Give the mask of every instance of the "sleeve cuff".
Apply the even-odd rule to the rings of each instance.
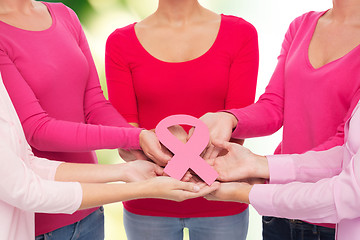
[[[141,150],[140,143],[140,134],[142,130],[145,130],[142,128],[137,128],[133,127],[128,129],[129,132],[127,133],[131,136],[128,137],[128,141],[125,148],[128,149],[132,149]]]
[[[270,178],[269,183],[272,184],[282,184],[291,182],[295,180],[296,176],[296,172],[294,167],[293,162],[289,155],[271,155],[266,157],[268,160]]]
[[[264,184],[255,184],[250,192],[249,199],[250,203],[256,210],[260,215],[267,216],[277,216],[273,203],[273,194],[275,190],[276,185]]]

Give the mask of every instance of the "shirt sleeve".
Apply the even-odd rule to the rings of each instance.
[[[241,139],[245,138],[256,137],[272,134],[281,128],[283,124],[284,96],[284,71],[287,55],[295,34],[298,28],[299,19],[295,19],[291,24],[285,36],[282,46],[277,65],[264,94],[262,94],[256,103],[244,108],[238,109],[232,109],[228,111],[235,115],[238,120],[238,124],[233,133],[232,137]]]
[[[105,67],[108,90],[109,100],[119,112],[123,115],[125,119],[129,122],[139,123],[138,116],[137,103],[136,96],[133,84],[133,80],[130,69],[127,62],[125,60],[121,50],[121,46],[122,42],[119,34],[117,30],[108,37],[106,45],[105,60]]]
[[[3,136],[0,142],[0,165],[1,163],[0,172],[2,179],[0,183],[0,200],[25,211],[53,213],[73,213],[79,208],[82,200],[82,191],[80,183],[62,182],[57,182],[53,181],[53,176],[45,173],[46,169],[50,172],[54,173],[57,167],[60,163],[53,162],[32,158],[32,161],[36,164],[31,164],[31,168],[39,164],[34,162],[39,160],[46,164],[40,171],[50,180],[43,179],[39,176],[28,166],[24,162],[15,152],[17,147],[10,141],[6,140],[6,137],[10,137],[12,133],[10,125],[4,121],[1,121],[0,128],[0,135]]]
[[[261,215],[272,216],[294,219],[300,219],[315,223],[337,223],[344,219],[352,219],[360,217],[360,193],[359,189],[360,179],[360,156],[358,152],[351,160],[341,173],[331,178],[326,178],[314,183],[303,183],[295,182],[283,185],[255,185],[250,193],[250,202]]]
[[[34,93],[6,53],[0,50],[0,68],[5,85],[22,124],[28,143],[37,149],[42,151],[75,152],[89,151],[99,149],[129,148],[139,149],[139,136],[141,129],[134,128],[97,125],[67,121],[52,118],[42,107]]]
[[[230,68],[229,81],[229,86],[225,104],[225,109],[245,107],[253,103],[255,98],[259,60],[258,39],[256,29],[250,24],[246,22],[241,24],[239,30],[241,34],[246,36],[243,42],[237,43],[241,45],[240,50],[236,54],[233,60]]]
[[[100,124],[109,126],[132,127],[127,122],[112,105],[109,101],[106,100],[103,94],[99,80],[98,74],[92,56],[86,37],[79,20],[76,14],[72,9],[68,8],[68,9],[78,33],[79,39],[79,46],[87,60],[89,67],[89,76],[85,92],[84,100],[84,104],[85,118],[87,123]]]
[[[329,178],[338,175],[342,170],[342,161],[344,154],[344,146],[338,146],[326,151],[322,151],[318,152],[314,151],[310,151],[303,154],[281,155],[277,155],[267,156],[269,166],[270,180],[270,184],[286,184],[294,181],[303,182],[316,182],[324,178]]]

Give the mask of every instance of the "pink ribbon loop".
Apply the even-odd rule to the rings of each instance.
[[[209,185],[210,185],[215,181],[219,174],[209,165],[206,162],[200,155],[207,145],[209,140],[209,132],[207,127],[203,122],[196,118],[188,115],[172,115],[160,121],[156,127],[155,131],[157,136],[161,143],[171,151],[174,155],[172,159],[168,163],[164,170],[169,176],[179,180],[183,177],[188,169],[191,169]],[[178,124],[188,125],[196,127],[193,134],[186,144],[179,141],[168,129],[168,127]]]

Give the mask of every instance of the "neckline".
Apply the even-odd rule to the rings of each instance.
[[[171,64],[184,64],[189,63],[200,60],[201,59],[205,57],[211,53],[217,44],[217,43],[219,40],[223,28],[224,20],[224,15],[222,14],[220,14],[220,22],[218,31],[216,37],[214,41],[207,51],[206,51],[200,55],[192,59],[186,61],[174,62],[170,62],[162,60],[154,56],[144,48],[136,34],[135,27],[135,26],[137,22],[133,23],[131,27],[132,32],[137,44],[146,55],[154,60],[162,63]]]
[[[56,19],[52,9],[49,3],[41,1],[38,2],[42,3],[46,7],[49,13],[52,20],[52,22],[50,26],[46,29],[42,30],[29,30],[17,27],[0,20],[0,24],[6,25],[7,26],[13,29],[20,31],[32,33],[44,33],[50,31],[55,27],[56,23]]]
[[[316,28],[318,24],[319,19],[326,13],[331,9],[328,9],[328,10],[321,12],[320,13],[317,17],[313,26],[312,25],[311,33],[307,40],[307,50],[305,55],[306,61],[308,65],[313,71],[317,71],[327,67],[328,66],[333,64],[343,59],[347,56],[351,54],[358,48],[360,47],[360,44],[359,44],[348,52],[342,56],[327,63],[317,68],[314,67],[310,60],[309,53],[309,49],[311,41],[313,38]]]

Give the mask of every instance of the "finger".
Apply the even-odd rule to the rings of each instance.
[[[199,186],[200,190],[201,189],[208,186],[206,183],[202,182],[197,182],[196,185]]]
[[[216,158],[222,150],[222,148],[214,147],[213,151],[211,152],[208,158]]]
[[[157,176],[162,176],[164,173],[164,169],[158,165],[154,164],[154,172],[155,172]]]
[[[151,152],[148,153],[147,156],[156,163],[161,166],[165,166],[167,163],[171,158],[170,154],[166,154],[168,153],[164,150],[166,149],[162,149],[160,143],[159,144],[157,148],[153,148]]]
[[[186,140],[188,141],[191,137],[192,136],[195,129],[193,126],[189,131],[188,135]]]
[[[210,166],[214,166],[215,162],[215,158],[211,158],[209,159],[205,159],[205,160]]]
[[[215,140],[212,142],[214,146],[220,149],[227,149],[225,150],[230,151],[231,148],[233,143],[231,143],[227,141],[221,141]]]
[[[181,180],[181,181],[188,182],[189,182],[192,177],[192,175],[188,170],[186,173]]]
[[[195,193],[193,192],[194,193],[189,193],[189,196],[194,197],[192,198],[198,197],[205,196],[211,193],[212,192],[213,192],[219,188],[220,184],[219,182],[216,182],[211,185],[212,186],[207,186],[199,190],[199,191]]]
[[[191,192],[196,193],[200,191],[200,187],[193,183],[188,182],[184,182],[178,181],[177,185],[177,189],[179,190],[183,190]]]
[[[211,144],[206,150],[204,155],[203,158],[205,159],[209,159],[214,149],[214,145]]]

